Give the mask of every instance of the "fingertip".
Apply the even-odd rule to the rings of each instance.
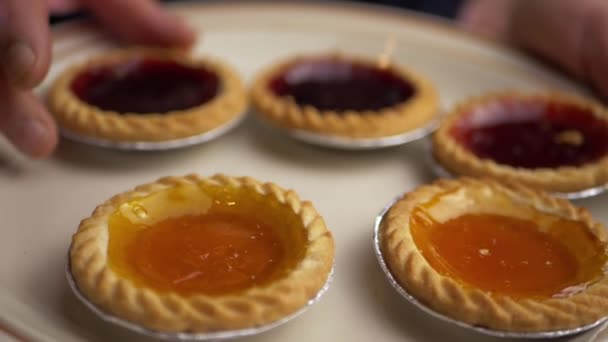
[[[58,142],[58,137],[57,130],[54,124],[35,118],[18,118],[4,127],[5,135],[16,148],[23,153],[33,158],[39,159],[47,157],[52,154]]]
[[[168,32],[173,37],[169,37],[168,42],[172,45],[181,47],[188,48],[192,47],[197,39],[197,35],[193,28],[189,26],[186,22],[179,17],[173,15],[167,14],[167,25],[169,28]]]
[[[59,135],[58,131],[57,126],[49,113],[48,120],[44,120],[40,122],[42,131],[45,132],[40,135],[38,142],[33,149],[30,150],[30,156],[37,159],[49,157],[55,151],[59,141]]]
[[[175,41],[179,42],[176,45],[184,48],[192,48],[195,44],[197,40],[198,36],[194,31],[190,30],[186,32],[178,34],[181,36]]]
[[[0,88],[2,91],[0,94],[0,130],[13,145],[19,150],[25,154],[34,158],[43,158],[49,156],[55,148],[58,142],[58,131],[55,123],[52,117],[43,104],[29,91],[21,91],[8,87],[0,82]]]
[[[40,159],[50,156],[56,148],[58,141],[58,136],[56,128],[54,124],[49,125],[49,123],[34,119],[24,123],[24,126],[21,131],[22,135],[15,140],[15,145],[24,153],[33,158]]]
[[[86,6],[109,31],[119,38],[129,43],[145,45],[153,45],[165,47],[176,47],[189,48],[196,42],[196,32],[181,18],[170,13],[156,1],[148,0],[132,0],[128,1],[116,0],[108,0],[104,2],[85,0]],[[128,13],[128,21],[123,17],[117,16],[116,13]]]
[[[132,43],[165,47],[182,48],[187,49],[193,46],[197,38],[196,32],[180,18],[163,11],[157,12],[158,16],[154,20],[146,21],[134,31],[129,32],[122,37]]]

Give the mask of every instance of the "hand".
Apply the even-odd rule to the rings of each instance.
[[[51,41],[46,0],[0,0],[0,131],[22,152],[33,157],[45,157],[52,153],[58,141],[56,125],[42,103],[30,91],[43,80],[48,70],[51,56]],[[132,43],[167,46],[190,46],[194,40],[194,33],[181,22],[166,12],[153,0],[49,0],[50,9],[63,9],[81,7],[90,11],[102,25],[118,38]]]
[[[462,9],[459,20],[465,28],[473,32],[508,42],[521,47],[556,64],[574,76],[591,85],[604,97],[608,97],[608,2],[604,0],[493,0],[469,0]]]

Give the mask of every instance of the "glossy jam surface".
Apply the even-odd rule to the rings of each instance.
[[[413,84],[389,69],[376,67],[327,58],[329,59],[313,59],[301,61],[286,68],[282,74],[271,80],[269,86],[274,93],[279,96],[292,98],[298,105],[303,106],[309,105],[319,110],[328,110],[340,112],[351,110],[355,111],[378,110],[394,106],[406,101],[415,94],[415,89]]]
[[[187,188],[175,189],[124,204],[110,219],[110,237],[108,251],[110,266],[113,270],[142,287],[147,287],[166,292],[175,292],[183,295],[208,294],[212,295],[238,292],[257,285],[263,285],[284,276],[303,257],[305,240],[304,231],[299,220],[289,209],[281,207],[279,203],[263,201],[259,195],[249,190],[222,189],[213,187],[201,188],[191,186]]]
[[[485,104],[464,115],[453,127],[450,133],[458,141],[478,157],[490,159],[500,164],[531,169],[540,168],[553,168],[563,166],[579,166],[596,161],[608,154],[608,123],[604,120],[598,119],[592,112],[571,104],[559,103],[546,103],[539,100],[518,100],[514,99],[494,102]]]
[[[495,294],[522,297],[563,297],[581,291],[590,283],[602,276],[607,259],[604,249],[597,238],[581,223],[537,211],[531,208],[519,208],[514,206],[506,211],[494,213],[483,210],[479,212],[464,213],[451,217],[433,218],[433,210],[418,205],[414,210],[410,220],[410,229],[416,245],[430,265],[437,271],[462,283]],[[516,215],[508,215],[508,210]]]
[[[217,75],[213,72],[201,67],[196,68],[166,60],[143,59],[145,60],[134,60],[114,65],[102,65],[85,70],[75,77],[71,85],[72,91],[83,101],[102,110],[113,111],[120,113],[135,113],[139,114],[154,113],[164,113],[177,110],[183,110],[201,105],[213,99],[219,91],[220,81]]]

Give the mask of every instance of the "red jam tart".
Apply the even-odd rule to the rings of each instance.
[[[410,82],[388,69],[382,69],[363,64],[351,64],[336,60],[326,59],[303,61],[286,69],[283,73],[270,80],[269,87],[278,97],[291,97],[296,104],[303,106],[311,106],[321,111],[334,111],[338,113],[343,113],[350,110],[355,111],[376,111],[395,106],[414,96],[416,90]]]
[[[94,58],[83,64],[68,69],[55,81],[50,94],[50,107],[63,129],[78,134],[111,141],[158,141],[178,139],[204,133],[218,127],[242,114],[247,106],[244,88],[237,74],[229,67],[216,61],[192,57],[173,51],[131,49],[113,52]]]
[[[470,324],[503,331],[530,332],[570,329],[594,323],[608,315],[608,279],[607,275],[608,243],[605,228],[593,219],[584,209],[576,208],[569,202],[550,197],[547,193],[517,184],[464,178],[453,180],[441,180],[417,189],[395,203],[384,218],[380,230],[381,251],[392,273],[402,286],[424,304],[443,314]]]
[[[415,73],[396,65],[383,66],[373,60],[335,55],[322,55],[291,58],[276,64],[262,72],[253,83],[252,98],[258,113],[266,119],[283,128],[301,130],[330,135],[354,138],[376,138],[396,135],[424,126],[436,117],[438,105],[437,93],[431,83]]]
[[[452,173],[473,176],[486,176],[503,180],[516,180],[535,187],[555,192],[574,192],[608,183],[608,111],[600,105],[590,100],[563,94],[528,95],[514,93],[490,94],[470,101],[457,107],[447,118],[434,136],[433,151],[436,160]]]
[[[326,285],[333,265],[334,251],[333,239],[324,222],[310,202],[300,200],[295,193],[271,183],[262,183],[247,177],[237,178],[219,175],[209,178],[190,175],[185,177],[167,177],[113,197],[99,206],[90,217],[82,221],[72,241],[70,252],[70,270],[80,292],[91,302],[108,313],[156,331],[201,333],[253,328],[279,321],[307,306]]]
[[[218,94],[220,83],[217,74],[203,67],[192,67],[168,60],[162,60],[149,58],[131,61],[114,65],[105,65],[85,70],[75,76],[72,81],[71,86],[72,91],[84,102],[106,111],[114,111],[121,114],[128,113],[144,114],[157,113],[167,113],[173,111],[184,110],[202,105],[213,99]]]

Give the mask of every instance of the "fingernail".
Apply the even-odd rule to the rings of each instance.
[[[30,46],[22,42],[12,42],[5,51],[3,57],[3,68],[6,76],[11,83],[15,85],[21,85],[26,83],[26,78],[30,69],[34,66],[36,58],[34,53]]]
[[[9,137],[18,148],[23,152],[31,156],[40,156],[46,150],[46,146],[48,143],[49,134],[47,126],[41,121],[33,119],[22,120],[15,123],[11,130],[8,131],[11,133]]]

